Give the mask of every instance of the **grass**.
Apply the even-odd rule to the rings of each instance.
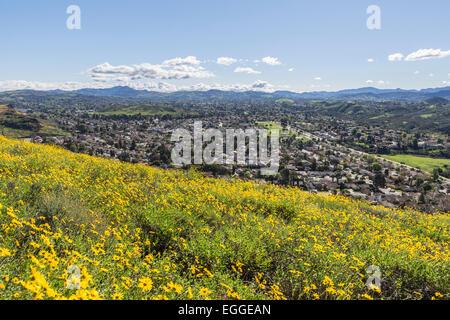
[[[369,118],[372,120],[381,119],[379,118],[390,117],[394,115],[390,113],[387,113],[383,114]]]
[[[17,139],[26,138],[32,137],[36,135],[45,136],[65,136],[69,135],[68,133],[51,125],[41,122],[41,126],[39,131],[35,131],[22,129],[11,128],[0,125],[0,133],[9,138],[13,138]]]
[[[432,172],[436,168],[441,168],[445,165],[450,166],[450,159],[443,159],[426,157],[410,155],[392,155],[394,156],[386,155],[380,155],[384,158],[401,163],[414,167],[418,167],[426,171]]]
[[[256,122],[257,127],[259,128],[271,130],[269,129],[275,129],[282,130],[283,128],[282,126],[274,122]]]
[[[194,171],[162,170],[139,164],[135,165],[68,152],[60,148],[7,139],[0,137],[0,299],[305,299],[449,299],[449,214],[428,215],[409,209],[390,209],[340,196],[311,194],[300,190],[232,179],[206,178]],[[368,288],[365,284],[371,275],[366,271],[373,264],[381,269],[381,288]],[[75,277],[71,270],[80,270],[79,277]],[[76,284],[79,289],[67,285]]]

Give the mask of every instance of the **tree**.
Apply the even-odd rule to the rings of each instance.
[[[424,182],[423,178],[419,177],[417,178],[416,179],[416,186],[419,187],[424,183]]]
[[[76,126],[76,128],[81,134],[85,134],[89,131],[88,130],[86,125],[82,123],[78,123]]]
[[[125,162],[129,162],[131,157],[130,156],[128,152],[124,151],[122,152],[118,155],[118,159],[121,161]]]
[[[160,159],[163,163],[168,164],[170,163],[171,159],[171,151],[167,148],[165,144],[162,144],[158,147],[158,151]]]
[[[374,185],[377,187],[384,187],[385,185],[385,177],[381,172],[377,172],[374,177],[373,180]]]
[[[381,172],[382,166],[378,163],[373,163],[371,167],[373,172]]]
[[[421,193],[418,200],[419,204],[425,204],[426,202],[425,194],[423,193]]]
[[[311,163],[311,169],[312,171],[316,171],[317,167],[317,162],[315,158],[314,157]]]
[[[433,180],[436,181],[439,179],[440,171],[438,168],[434,168],[436,169],[433,169]]]
[[[286,185],[288,185],[290,180],[290,171],[287,169],[285,168],[280,171],[281,180],[281,184]]]
[[[130,150],[133,151],[136,149],[137,145],[135,140],[133,138],[130,148]]]

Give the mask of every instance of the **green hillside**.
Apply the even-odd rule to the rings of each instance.
[[[19,112],[9,105],[0,105],[0,133],[8,137],[15,138],[21,138],[30,137],[34,135],[60,135],[64,134],[62,131],[47,123],[41,121],[35,118],[25,114]]]
[[[36,131],[36,132],[40,130],[41,126],[38,120],[26,115],[22,114],[14,109],[14,108],[8,105],[0,105],[0,125],[9,128],[23,130]]]

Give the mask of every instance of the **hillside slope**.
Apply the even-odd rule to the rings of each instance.
[[[135,165],[70,153],[62,149],[0,137],[0,299],[167,299],[366,299],[379,298],[392,299],[449,298],[449,214],[427,215],[410,210],[394,210],[373,206],[339,196],[310,194],[293,188],[286,188],[241,181],[204,178],[195,172],[165,171],[142,165]],[[366,288],[365,283],[369,276],[366,270],[371,265],[379,266],[381,273],[381,290]],[[80,270],[80,283],[75,275]]]
[[[4,126],[9,128],[27,130],[34,131],[38,132],[41,127],[38,120],[29,116],[22,114],[9,105],[0,105],[0,126]]]
[[[58,129],[53,126],[34,117],[20,112],[10,105],[0,104],[0,133],[6,137],[15,138],[19,138],[32,137],[36,135],[46,136],[49,135],[61,135],[65,134],[63,131]]]

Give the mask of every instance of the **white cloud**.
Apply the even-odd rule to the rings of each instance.
[[[441,49],[420,49],[408,55],[405,59],[405,61],[415,61],[426,60],[430,59],[443,58],[447,56],[450,56],[450,50],[446,51],[441,51]]]
[[[267,90],[272,90],[273,86],[269,83],[266,81],[258,80],[254,83],[253,83],[251,87],[254,89]]]
[[[294,68],[289,68],[288,70],[289,72],[293,72],[294,70]]]
[[[237,73],[241,73],[244,72],[242,73],[254,74],[258,74],[262,73],[249,67],[238,67],[233,71]]]
[[[51,90],[65,90],[69,91],[72,90],[76,90],[84,88],[106,88],[114,86],[114,84],[105,84],[97,82],[75,82],[71,81],[63,82],[33,82],[22,80],[9,80],[5,81],[0,81],[0,91],[25,90],[40,90],[44,91]]]
[[[381,86],[385,85],[389,83],[388,81],[380,80],[376,81],[372,80],[366,80],[365,83],[371,85],[375,84],[375,83],[380,86]]]
[[[268,56],[263,58],[262,57],[261,61],[269,65],[276,66],[276,65],[280,65],[281,63],[278,59],[278,58]]]
[[[388,60],[391,61],[399,61],[403,60],[404,56],[402,53],[394,53],[396,54],[392,54],[388,56]]]
[[[319,81],[323,80],[322,79],[321,77],[315,77],[314,80]]]
[[[373,58],[369,58],[367,61],[370,63],[373,63],[374,61],[374,59]]]
[[[209,78],[214,77],[214,74],[199,66],[200,62],[195,56],[189,56],[185,58],[176,58],[164,61],[162,64],[156,64],[144,63],[130,66],[124,65],[114,66],[106,62],[88,69],[87,72],[95,81],[109,81],[113,81],[119,78],[128,77],[132,80],[146,79],[178,79],[201,78]]]
[[[96,66],[88,70],[88,72],[92,72],[94,74],[126,74],[134,72],[134,68],[126,65],[114,66],[111,65],[107,62],[104,63]]]
[[[431,73],[430,72],[429,77],[434,77],[434,75],[435,74]]]
[[[193,85],[185,86],[178,86],[166,84],[162,87],[161,83],[157,84],[152,84],[150,89],[148,84],[147,88],[141,87],[143,89],[161,91],[170,92],[182,90],[185,91],[205,91],[215,89],[213,90],[236,91],[259,91],[270,92],[275,90],[275,87],[267,81],[258,80],[251,84],[222,84],[214,83],[210,84],[198,83]]]
[[[184,58],[179,57],[167,60],[166,60],[161,64],[168,66],[188,65],[199,65],[201,62],[194,56],[186,56],[188,57]]]
[[[405,59],[404,55],[402,53],[398,53],[392,54],[388,56],[389,61],[400,61],[404,59],[406,61],[418,61],[432,59],[436,59],[443,58],[449,56],[450,56],[450,50],[446,51],[442,51],[441,49],[433,49],[429,48],[431,49],[420,49],[407,55]]]
[[[420,74],[420,71],[417,70],[413,73],[417,75],[418,74]]]
[[[100,82],[34,82],[19,80],[0,81],[0,91],[27,90],[38,90],[42,91],[55,90],[64,90],[69,91],[87,88],[93,88],[97,89],[106,88],[110,88],[119,85],[125,85],[138,90],[146,90],[162,92],[187,91],[205,91],[213,89],[228,91],[259,91],[270,92],[275,90],[275,87],[267,81],[258,80],[251,84],[220,84],[216,83],[210,84],[199,83],[191,85],[185,85],[179,86],[164,82],[140,81],[128,81],[126,79],[122,82],[117,81],[104,83]],[[286,89],[286,86],[279,86],[278,89]]]
[[[221,57],[217,58],[217,64],[226,65],[228,66],[232,64],[237,62],[237,60],[233,58],[229,57]]]

